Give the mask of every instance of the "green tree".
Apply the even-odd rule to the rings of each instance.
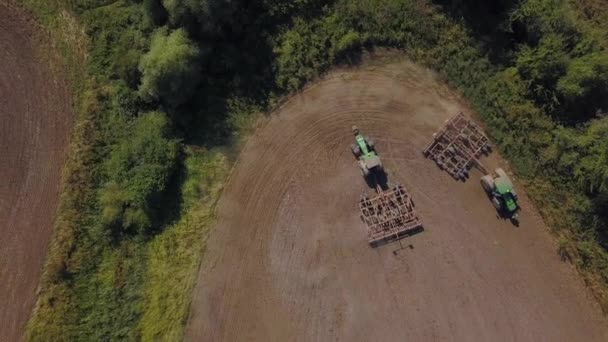
[[[559,80],[558,89],[562,94],[566,98],[573,101],[579,98],[583,98],[594,92],[598,92],[605,96],[608,92],[608,53],[604,52],[597,52],[583,56],[572,61],[568,66],[566,75]]]
[[[536,45],[543,36],[550,33],[554,33],[562,35],[570,43],[574,43],[579,40],[580,35],[576,27],[574,17],[569,7],[564,5],[565,0],[524,0],[511,12],[510,19],[511,24],[522,27],[525,35],[525,40],[532,45]]]
[[[604,117],[599,119],[593,120],[581,128],[561,128],[556,131],[555,147],[557,150],[555,161],[555,166],[561,175],[572,175],[585,192],[589,194],[595,194],[604,193],[608,195],[608,117]]]
[[[537,47],[531,47],[525,44],[519,52],[516,59],[516,66],[522,78],[529,82],[531,91],[536,100],[543,104],[552,112],[559,104],[555,94],[555,89],[557,81],[561,76],[565,74],[569,58],[566,52],[565,39],[559,34],[550,33],[541,38]]]
[[[162,0],[162,4],[168,15],[169,23],[174,27],[182,27],[192,32],[197,30],[202,26],[203,28],[207,28],[212,25],[209,21],[212,19],[218,20],[223,18],[210,18],[210,0]],[[234,6],[230,1],[222,0],[211,0],[212,3],[219,3],[223,7]],[[231,18],[224,18],[230,20]]]
[[[557,89],[563,104],[562,109],[562,116],[567,117],[570,122],[580,123],[594,118],[597,112],[606,111],[608,108],[608,54],[604,51],[588,53],[587,55],[573,59],[569,64],[565,75],[558,80]]]
[[[592,121],[588,126],[585,132],[579,140],[578,146],[580,151],[584,151],[585,155],[581,159],[575,169],[574,175],[581,184],[585,187],[587,191],[608,193],[608,117]]]
[[[102,207],[102,219],[105,224],[112,227],[141,232],[150,227],[155,214],[154,203],[164,190],[169,179],[175,167],[177,159],[178,145],[177,141],[171,138],[169,123],[165,115],[159,112],[150,112],[136,119],[132,131],[114,147],[106,164],[109,180],[101,191],[100,200]]]
[[[139,69],[142,74],[141,84],[139,88],[140,95],[147,101],[157,100],[170,106],[175,107],[185,102],[190,98],[201,79],[200,62],[200,53],[198,48],[187,36],[182,28],[169,33],[166,27],[158,30],[153,34],[150,51],[143,56],[139,64]]]

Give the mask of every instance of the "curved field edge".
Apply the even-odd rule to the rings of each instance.
[[[94,113],[91,109],[95,102],[93,94],[85,77],[86,53],[88,40],[77,20],[54,2],[29,0],[21,3],[21,6],[28,10],[36,17],[49,38],[41,48],[51,58],[47,60],[55,66],[60,63],[62,72],[67,72],[72,88],[75,118],[66,161],[63,168],[61,197],[54,225],[54,229],[39,285],[36,303],[26,329],[26,339],[30,340],[40,332],[50,337],[58,337],[62,335],[63,322],[73,318],[73,313],[70,309],[68,291],[60,276],[65,267],[66,256],[73,249],[77,236],[77,227],[82,224],[86,207],[92,196],[90,166],[93,162],[91,145],[95,142]]]
[[[388,12],[411,14],[412,22],[406,27],[400,27],[398,22],[386,24],[387,31],[378,33],[347,31],[328,38],[331,48],[327,55],[310,53],[295,72],[287,62],[291,57],[286,44],[278,48],[280,76],[278,80],[287,91],[294,91],[363,45],[404,47],[413,60],[439,71],[451,85],[461,90],[483,121],[504,156],[512,161],[513,167],[546,220],[559,234],[562,254],[576,264],[604,307],[608,307],[605,267],[608,263],[606,253],[595,240],[578,235],[573,227],[583,226],[579,202],[585,201],[582,194],[569,183],[567,188],[560,188],[555,180],[532,171],[539,167],[537,146],[547,139],[543,132],[554,126],[525,95],[527,87],[512,70],[497,71],[475,44],[463,27],[454,23],[426,2],[403,1],[407,8],[394,8]],[[78,269],[77,261],[87,257],[87,252],[76,248],[82,229],[90,224],[91,213],[96,212],[95,171],[98,162],[94,149],[99,142],[98,130],[100,123],[99,102],[105,91],[103,82],[86,72],[86,35],[75,19],[64,10],[60,2],[29,0],[25,3],[49,29],[73,76],[77,115],[71,149],[65,169],[64,189],[54,235],[41,283],[38,301],[28,328],[28,340],[66,340],[67,336],[84,338],[88,332],[74,331],[79,320],[77,307],[83,304],[74,301],[71,279],[67,269]],[[189,297],[204,244],[203,238],[213,222],[213,208],[229,165],[224,153],[186,148],[185,170],[213,170],[208,174],[194,173],[188,186],[195,190],[191,192],[193,206],[172,226],[144,247],[127,248],[104,255],[99,271],[93,275],[109,287],[136,288],[135,294],[124,299],[135,313],[128,316],[125,325],[131,327],[130,331],[120,331],[118,336],[151,339],[177,338],[182,335],[189,303]],[[305,50],[317,45],[310,37],[327,35],[326,26],[341,21],[339,13],[330,11],[312,22],[312,28],[300,23],[280,36],[278,44],[297,37]],[[137,275],[126,282],[115,275],[123,267]],[[121,254],[132,256],[131,265],[121,264]],[[513,131],[523,136],[529,134],[531,139],[513,139]],[[96,317],[93,321],[102,324],[107,317]],[[401,33],[397,38],[386,35]],[[378,27],[365,27],[371,31]],[[427,37],[426,29],[433,33]]]

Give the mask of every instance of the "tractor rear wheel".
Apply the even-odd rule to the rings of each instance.
[[[354,144],[350,146],[353,154],[356,158],[359,158],[361,156],[361,152],[360,147]]]
[[[482,177],[480,181],[483,188],[486,192],[487,194],[491,194],[494,188],[494,181],[491,175],[486,175]]]
[[[482,153],[487,156],[488,155],[491,153],[491,146],[488,144],[487,144],[482,147]]]
[[[365,179],[370,173],[370,171],[367,167],[366,163],[361,159],[359,159],[358,164],[361,172]]]
[[[519,217],[518,213],[513,213],[510,219],[513,224],[517,226],[519,225]]]

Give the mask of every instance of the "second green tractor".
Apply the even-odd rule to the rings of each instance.
[[[492,201],[496,209],[504,216],[509,218],[513,223],[518,224],[518,216],[519,206],[517,202],[518,198],[512,182],[506,173],[502,168],[497,168],[494,175],[489,174],[482,177],[481,182],[482,186]]]

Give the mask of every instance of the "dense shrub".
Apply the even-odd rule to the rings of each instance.
[[[142,77],[141,84],[139,90],[143,98],[150,100],[157,100],[174,107],[183,103],[191,97],[200,81],[199,49],[188,38],[185,31],[181,28],[170,33],[166,28],[162,28],[153,33],[150,51],[142,57],[139,67]]]
[[[154,223],[154,204],[166,188],[167,183],[176,165],[178,143],[170,137],[170,128],[166,116],[159,112],[151,112],[138,117],[133,124],[133,131],[115,146],[106,163],[106,171],[109,176],[108,181],[101,191],[100,200],[102,204],[102,221],[109,226],[139,232],[143,232]]]

